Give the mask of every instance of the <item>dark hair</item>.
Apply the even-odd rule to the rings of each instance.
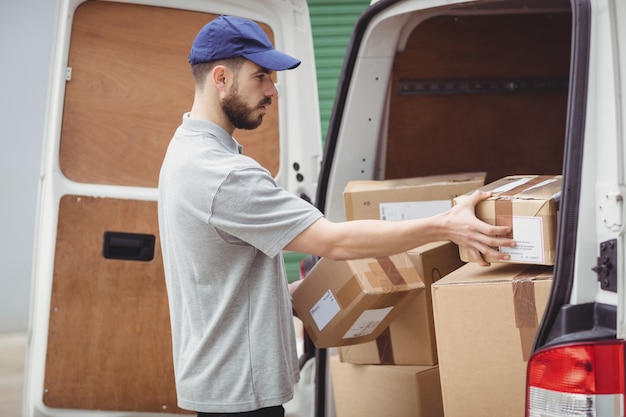
[[[229,68],[235,73],[237,73],[246,59],[242,57],[234,57],[226,59],[208,62],[193,64],[190,66],[192,75],[194,79],[196,86],[201,86],[205,83],[206,78],[213,68],[218,65],[223,65]]]

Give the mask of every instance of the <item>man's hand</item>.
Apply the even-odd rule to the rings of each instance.
[[[512,229],[508,226],[494,226],[482,221],[475,216],[475,208],[478,203],[490,197],[492,193],[478,190],[466,198],[456,200],[459,203],[443,215],[445,227],[450,235],[450,240],[467,249],[470,260],[484,266],[491,265],[484,259],[483,255],[503,260],[508,260],[510,256],[496,249],[501,246],[515,247],[515,240],[505,237],[510,235]]]

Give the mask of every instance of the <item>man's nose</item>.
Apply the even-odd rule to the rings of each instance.
[[[274,97],[278,97],[279,94],[275,84],[273,81],[271,81],[266,92],[266,96]]]

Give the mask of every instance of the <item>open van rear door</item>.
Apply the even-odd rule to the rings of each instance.
[[[572,1],[574,18],[568,130],[564,163],[564,182],[559,235],[560,246],[552,290],[546,311],[536,337],[533,356],[529,359],[526,404],[526,416],[624,415],[626,392],[625,388],[626,360],[625,354],[624,235],[624,196],[626,180],[624,166],[624,77],[626,73],[626,8],[621,1]]]
[[[31,317],[24,398],[24,416],[61,416],[78,415],[120,416],[188,413],[177,407],[171,353],[170,330],[157,221],[156,190],[160,165],[169,140],[193,100],[193,83],[186,58],[197,30],[220,13],[241,16],[257,21],[280,49],[303,60],[297,71],[275,73],[279,95],[262,127],[252,132],[236,131],[234,136],[243,144],[245,153],[255,158],[273,174],[279,185],[302,197],[314,201],[321,150],[321,138],[313,47],[306,0],[241,2],[233,1],[139,1],[135,2],[60,0],[57,10],[56,39],[51,72],[36,230]]]

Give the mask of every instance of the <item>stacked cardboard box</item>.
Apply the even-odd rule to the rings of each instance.
[[[438,368],[434,366],[370,365],[359,365],[343,362],[336,355],[331,357],[330,363],[335,401],[335,410],[338,417],[392,416],[397,417],[443,417],[443,411]]]
[[[485,172],[476,172],[387,180],[371,180],[353,181],[348,183],[344,191],[344,200],[346,220],[365,219],[400,220],[415,218],[424,218],[444,211],[452,207],[454,198],[483,186],[486,176]]]
[[[456,245],[447,240],[424,245],[407,252],[410,260],[422,279],[425,287],[389,325],[384,331],[371,341],[339,347],[339,354],[331,359],[331,371],[337,416],[342,417],[371,415],[416,416],[443,416],[443,412],[431,298],[431,285],[442,277],[463,265]],[[479,188],[484,184],[485,173],[471,173],[380,181],[356,181],[348,184],[344,193],[347,220],[368,219],[381,219],[390,221],[431,216],[451,208],[455,197]]]
[[[374,341],[339,347],[339,353],[331,361],[331,371],[337,416],[344,417],[369,415],[418,416],[444,416],[437,362],[437,350],[431,298],[431,284],[462,265],[457,246],[450,242],[436,242],[416,248],[408,253],[413,264],[424,280],[425,288],[388,326]]]
[[[339,347],[339,354],[342,361],[357,364],[414,365],[437,365],[437,352],[433,316],[431,290],[431,285],[442,277],[463,265],[459,258],[458,247],[450,241],[441,241],[421,246],[408,252],[409,257],[424,283],[425,289],[406,308],[376,339],[369,342]]]
[[[485,268],[469,262],[432,285],[433,307],[445,417],[461,417],[477,415],[488,417],[511,416],[524,417],[526,367],[539,322],[546,306],[553,278],[552,266],[555,260],[558,205],[561,187],[561,176],[526,175],[506,177],[482,187],[494,195],[476,206],[476,216],[490,224],[512,226],[512,236],[516,241],[516,248],[500,248],[511,255],[510,261],[503,262],[490,258],[485,259],[494,264]],[[460,247],[460,257],[467,261],[467,253]],[[455,199],[455,203],[468,196],[464,195]]]
[[[492,416],[524,416],[525,369],[538,324],[546,304],[552,280],[552,266],[556,249],[556,220],[561,184],[561,176],[523,176],[507,177],[483,187],[484,174],[459,174],[454,176],[382,181],[360,181],[348,184],[344,193],[347,220],[372,219],[398,220],[430,216],[447,209],[479,188],[492,191],[493,197],[476,206],[476,216],[489,223],[511,225],[518,245],[507,263],[495,262],[490,268],[466,263],[467,253],[450,242],[434,242],[401,254],[394,264],[406,266],[407,258],[423,286],[410,297],[400,297],[394,302],[395,312],[359,328],[369,328],[367,335],[358,331],[358,337],[345,337],[353,333],[355,317],[366,311],[386,311],[384,307],[363,307],[358,303],[351,304],[353,312],[344,311],[344,294],[362,292],[372,267],[371,261],[334,264],[326,260],[321,260],[307,279],[314,277],[309,283],[316,291],[300,286],[302,299],[296,303],[304,306],[297,312],[305,316],[303,322],[316,323],[312,316],[331,305],[332,315],[344,312],[337,325],[324,328],[332,337],[325,339],[311,323],[307,329],[318,347],[338,346],[338,354],[331,358],[331,372],[337,417],[372,415],[423,416],[465,417],[469,415]],[[346,284],[359,276],[359,284]]]
[[[394,256],[344,261],[334,261],[323,258],[314,267],[292,295],[293,307],[315,345],[320,348],[335,347],[366,342],[377,338],[412,300],[424,290],[424,284],[405,252]]]
[[[486,222],[493,225],[506,225],[512,227],[512,236],[516,241],[516,248],[499,248],[510,255],[510,262],[519,263],[550,265],[554,264],[556,253],[556,241],[557,215],[562,185],[562,175],[520,175],[505,177],[481,188],[483,191],[492,191],[492,197],[478,204],[476,208],[476,216]],[[460,248],[461,260],[468,261],[468,255],[464,249]],[[454,199],[455,203],[469,196],[465,194]],[[500,262],[496,259],[489,257],[485,259],[490,262]]]
[[[446,417],[482,416],[487,417],[524,417],[526,366],[539,321],[543,314],[549,294],[552,280],[552,266],[503,263],[493,264],[489,267],[482,267],[474,263],[469,263],[433,284],[433,306],[444,407]]]

